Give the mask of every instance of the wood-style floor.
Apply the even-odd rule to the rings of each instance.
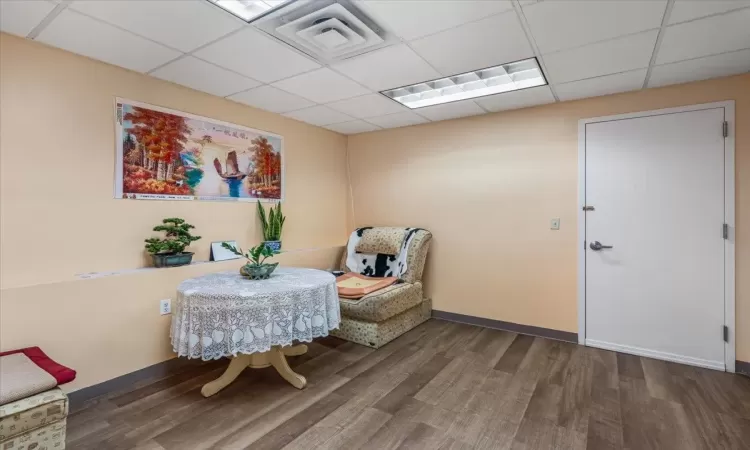
[[[272,369],[246,370],[235,383],[208,400],[199,395],[201,386],[221,373],[227,364],[226,360],[192,366],[176,375],[95,401],[70,415],[68,423],[68,449],[287,449],[631,449],[750,449],[750,378],[479,327],[432,320],[378,350],[330,338],[311,343],[309,354],[289,359],[296,371],[308,378],[308,387],[300,392],[286,383]]]

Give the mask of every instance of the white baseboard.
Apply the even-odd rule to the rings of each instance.
[[[726,369],[724,361],[714,361],[684,356],[671,353],[663,352],[630,346],[623,345],[588,339],[585,339],[585,345],[587,346],[625,353],[657,359],[716,370],[725,371]]]

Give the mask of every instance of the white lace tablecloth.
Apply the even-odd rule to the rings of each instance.
[[[235,355],[239,353],[249,354],[268,351],[274,345],[289,346],[294,341],[310,342],[315,337],[328,336],[329,330],[338,328],[340,320],[339,300],[334,276],[328,272],[312,269],[282,267],[273,272],[270,278],[265,280],[250,280],[241,276],[238,271],[215,273],[183,281],[179,286],[177,298],[173,310],[170,335],[174,351],[180,356],[210,360]]]

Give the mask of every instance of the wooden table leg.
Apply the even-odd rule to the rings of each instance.
[[[261,368],[273,366],[283,378],[295,387],[302,390],[306,385],[306,379],[302,376],[293,372],[286,360],[286,356],[298,356],[306,353],[308,349],[305,344],[295,345],[296,346],[285,347],[275,346],[268,352],[248,354],[239,354],[231,359],[229,365],[223,374],[218,378],[204,385],[201,390],[201,394],[205,397],[209,397],[217,393],[236,379],[245,368]]]
[[[244,354],[240,354],[230,360],[229,365],[223,374],[218,378],[204,385],[201,390],[201,394],[205,397],[209,397],[217,393],[236,379],[240,374],[249,364],[251,360],[251,355]]]
[[[269,357],[271,365],[276,369],[281,376],[293,386],[299,389],[303,389],[306,385],[306,380],[303,376],[298,374],[293,371],[286,360],[285,354],[300,354],[305,353],[286,353],[295,348],[293,347],[286,350],[280,347],[274,347],[270,352]],[[307,350],[306,345],[304,350]]]
[[[287,347],[282,347],[283,353],[286,356],[299,356],[307,353],[308,349],[307,345],[303,344],[296,345]]]

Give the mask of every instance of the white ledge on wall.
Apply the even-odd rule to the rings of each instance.
[[[241,261],[242,258],[219,261],[194,261],[187,265],[160,268],[154,267],[147,267],[100,272],[94,272],[80,273],[73,275],[78,279],[93,279],[105,277],[129,274],[158,270],[173,269],[184,267],[206,264],[236,262]],[[296,249],[282,251],[279,256],[290,253],[299,253],[323,250],[333,247],[319,247]]]
[[[215,263],[231,261],[235,261],[233,258],[232,260],[218,261],[196,261],[192,262],[188,265],[183,265],[179,266],[156,268],[158,267],[147,267],[101,272],[92,272],[76,274],[74,275],[80,279],[90,279],[135,273],[148,271],[168,269],[211,263]]]

